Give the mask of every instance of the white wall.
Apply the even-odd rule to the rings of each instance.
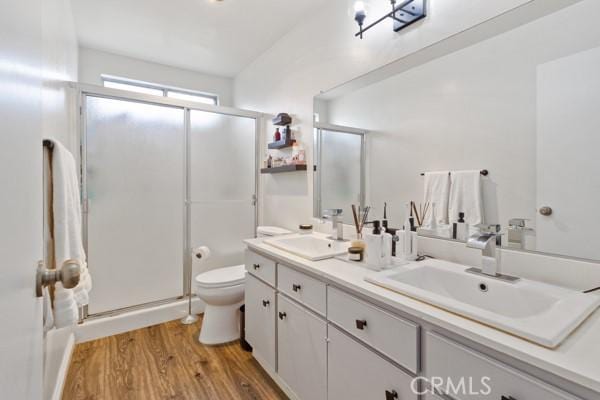
[[[527,0],[430,0],[428,18],[399,34],[393,32],[391,22],[385,22],[368,32],[362,41],[354,37],[356,26],[352,16],[352,0],[331,0],[328,5],[288,33],[236,77],[234,87],[235,103],[237,107],[272,113],[289,112],[297,119],[299,133],[310,161],[312,157],[312,126],[313,96],[324,90],[328,89],[441,40],[527,2]],[[312,218],[312,172],[270,175],[262,177],[261,222],[295,228],[298,224]],[[375,16],[386,13],[390,3],[371,1],[371,15]],[[273,132],[266,132],[264,137],[270,137]]]
[[[74,116],[72,112],[74,108],[73,99],[69,94],[64,83],[70,81],[78,81],[78,48],[70,0],[49,0],[42,2],[43,68],[44,79],[43,92],[43,117],[42,124],[43,136],[54,138],[60,141],[73,151],[76,150]]]
[[[546,147],[545,154],[538,154],[540,140],[549,142],[549,125],[557,128],[558,122],[548,115],[538,115],[539,83],[539,66],[600,46],[600,28],[594,19],[600,12],[600,2],[586,0],[506,33],[417,67],[378,83],[331,101],[328,108],[331,123],[352,126],[369,130],[369,191],[371,203],[377,206],[387,201],[390,206],[391,220],[398,226],[403,219],[403,204],[411,200],[421,201],[423,196],[423,180],[419,172],[436,170],[489,169],[490,175],[484,179],[485,222],[507,225],[510,218],[526,218],[534,228],[538,208],[546,203],[554,206],[557,213],[547,224],[561,227],[555,235],[561,239],[552,245],[547,243],[542,249],[547,252],[597,259],[600,255],[585,238],[594,236],[594,228],[600,221],[592,207],[583,207],[584,201],[596,190],[593,181],[586,185],[585,195],[577,189],[578,184],[567,190],[567,199],[540,193],[535,189],[539,177],[548,174],[546,181],[559,193],[570,187],[568,179],[586,168],[566,167],[580,163],[593,166],[594,155],[585,152],[585,147],[595,148],[593,136],[583,139],[599,128],[590,114],[585,117],[567,109],[564,104],[574,103],[573,96],[581,103],[596,104],[593,95],[594,79],[585,79],[582,85],[589,90],[572,90],[572,98],[549,108],[560,111],[556,118],[565,122],[559,133],[571,143],[570,152],[564,143],[560,152]],[[574,83],[553,78],[554,94],[563,98]],[[579,56],[580,64],[564,76],[596,67],[593,61],[581,61]],[[552,158],[540,171],[537,163],[540,156]],[[543,130],[535,129],[540,119],[547,125]],[[580,138],[570,131],[576,123]],[[558,215],[569,215],[558,222]],[[548,104],[549,95],[545,92],[544,99]]]
[[[181,88],[217,94],[221,105],[229,106],[233,105],[232,96],[233,80],[183,69],[168,66],[87,48],[79,48],[79,82],[102,86],[101,74],[105,74]]]

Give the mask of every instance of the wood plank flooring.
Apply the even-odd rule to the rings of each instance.
[[[185,326],[178,321],[171,322],[77,345],[72,358],[63,394],[63,400],[225,400],[232,399],[255,400],[288,399],[252,357],[250,353],[242,351],[238,342],[217,346],[203,346],[197,340],[201,323]]]

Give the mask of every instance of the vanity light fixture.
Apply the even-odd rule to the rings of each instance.
[[[394,22],[394,31],[398,32],[421,19],[426,18],[426,0],[405,0],[398,4],[396,0],[390,0],[392,11],[365,27],[363,27],[366,16],[365,6],[363,1],[356,1],[354,5],[355,14],[354,18],[359,27],[359,32],[354,35],[357,37],[363,38],[363,33],[388,18],[391,18]]]

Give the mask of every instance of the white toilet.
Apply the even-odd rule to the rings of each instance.
[[[240,338],[239,323],[239,308],[243,304],[246,270],[244,264],[235,266],[219,268],[199,274],[195,277],[196,287],[196,293],[206,304],[199,340],[202,344],[211,345],[221,344],[236,340]],[[258,237],[275,236],[293,233],[281,228],[264,226],[257,229]]]

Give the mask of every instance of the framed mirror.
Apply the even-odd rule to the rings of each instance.
[[[315,111],[320,117],[320,124],[360,127],[369,131],[369,145],[365,157],[369,168],[365,173],[364,200],[378,211],[387,202],[389,226],[400,228],[404,219],[405,203],[412,201],[422,208],[427,204],[425,172],[443,172],[449,174],[449,185],[456,184],[454,176],[460,171],[489,171],[477,179],[481,208],[480,223],[501,225],[503,245],[518,249],[599,261],[600,249],[597,243],[600,212],[596,206],[600,197],[600,156],[600,112],[600,26],[597,22],[598,6],[592,2],[580,2],[524,20],[506,18],[471,30],[319,95],[315,99]],[[443,238],[453,238],[453,225],[459,218],[457,211],[436,225],[446,225],[443,230],[429,230],[423,224],[421,234]],[[322,177],[315,195],[315,216],[327,206],[323,192],[349,183],[327,181],[325,190]],[[319,142],[315,147],[321,155],[343,158],[345,152]],[[356,196],[329,197],[346,215]],[[357,160],[336,164],[354,176]],[[465,206],[453,209],[464,213],[467,220],[478,212]]]

